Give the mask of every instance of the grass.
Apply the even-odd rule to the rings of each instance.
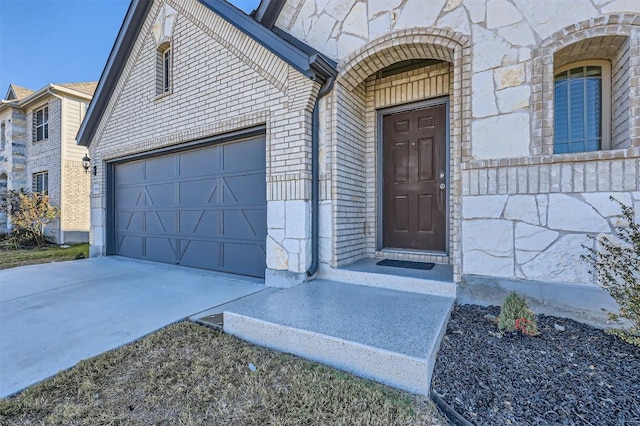
[[[427,398],[409,394],[289,355],[257,347],[215,330],[183,321],[168,327],[131,344],[85,361],[13,397],[0,400],[0,425],[52,424],[97,425],[191,425],[212,424],[235,425],[443,425],[447,424]]]
[[[0,269],[5,269],[20,266],[72,260],[79,258],[81,254],[86,259],[89,255],[89,244],[78,244],[65,248],[61,248],[56,245],[51,245],[39,248],[27,249],[19,249],[17,250],[5,248],[0,248]]]

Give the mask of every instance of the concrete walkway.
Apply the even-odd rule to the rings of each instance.
[[[167,325],[203,311],[265,289],[262,280],[115,257],[103,257],[76,261],[28,266],[0,271],[0,397],[6,397],[74,365],[79,361],[131,342]]]

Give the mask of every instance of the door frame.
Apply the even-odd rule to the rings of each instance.
[[[399,105],[382,109],[376,110],[376,222],[376,250],[380,251],[386,248],[383,245],[383,230],[384,210],[383,206],[384,200],[384,189],[383,122],[384,117],[389,115],[414,111],[442,105],[445,105],[445,119],[446,123],[445,136],[445,181],[446,185],[445,204],[445,252],[428,250],[418,250],[393,248],[394,251],[418,252],[423,254],[450,255],[450,221],[451,219],[450,192],[450,103],[449,96],[445,96],[412,103]]]

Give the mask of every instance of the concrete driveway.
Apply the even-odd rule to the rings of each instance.
[[[28,266],[0,271],[0,397],[6,397],[74,365],[79,361],[131,342],[162,327],[208,309],[263,290],[262,280],[115,257],[102,257],[76,261]]]

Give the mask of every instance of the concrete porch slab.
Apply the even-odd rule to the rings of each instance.
[[[224,312],[224,331],[250,342],[300,356],[396,387],[420,394],[428,394],[436,354],[454,301],[452,297],[435,296],[318,279],[311,282],[269,294],[264,298],[231,307]]]
[[[321,268],[319,274],[320,278],[355,284],[371,286],[418,293],[448,297],[456,297],[456,286],[453,282],[453,265],[437,264],[430,270],[420,270],[376,265],[380,258],[366,258],[340,268]]]

